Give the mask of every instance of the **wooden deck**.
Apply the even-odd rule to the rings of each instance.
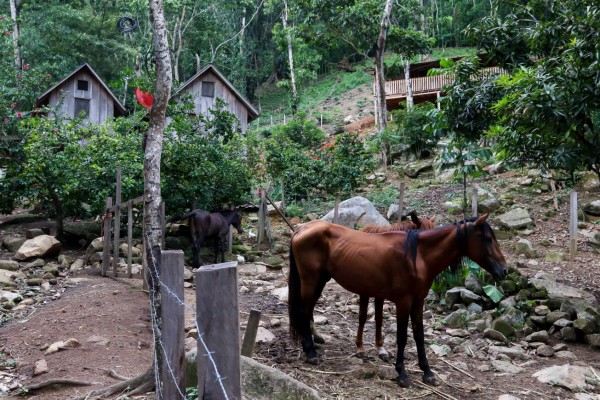
[[[436,76],[419,77],[410,79],[414,97],[423,96],[436,98],[439,93],[443,92],[443,87],[454,82],[454,75],[434,75]],[[406,81],[402,78],[401,80],[385,81],[385,87],[386,97],[388,100],[399,99],[403,99],[407,97]],[[500,67],[491,67],[484,70],[485,75],[498,74],[503,74],[504,72]]]

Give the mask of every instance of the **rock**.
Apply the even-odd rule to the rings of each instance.
[[[483,310],[482,306],[476,303],[472,303],[467,307],[467,311],[470,313],[468,314],[480,314]]]
[[[256,338],[256,342],[259,343],[269,343],[274,342],[276,338],[274,334],[268,330],[262,327],[259,327],[257,331]]]
[[[562,339],[568,342],[573,342],[577,341],[577,335],[576,330],[572,327],[565,327],[560,330],[560,335]]]
[[[477,276],[472,273],[469,273],[469,274],[465,280],[465,288],[469,290],[478,295],[483,295],[483,285],[482,283]]]
[[[556,263],[565,261],[566,257],[564,253],[560,252],[549,252],[544,256],[544,260],[550,262]]]
[[[450,328],[461,329],[465,327],[467,323],[468,319],[468,311],[464,309],[456,310],[444,318],[445,322]]]
[[[540,275],[541,278],[537,278],[538,274],[528,282],[538,290],[542,289],[547,291],[548,298],[552,300],[556,300],[561,303],[564,302],[584,308],[590,306],[588,307],[598,308],[598,304],[594,295],[583,290],[575,288],[556,282],[554,277],[548,274]],[[548,276],[549,276],[555,280],[547,279]]]
[[[553,348],[550,346],[544,344],[544,345],[539,346],[536,350],[536,355],[544,357],[551,357],[553,356],[555,352]]]
[[[543,330],[542,331],[538,331],[531,334],[524,339],[528,342],[538,342],[547,343],[549,339],[549,335],[547,331]]]
[[[595,200],[590,202],[582,204],[582,208],[585,213],[594,216],[600,216],[600,200]]]
[[[40,359],[35,362],[33,376],[37,376],[48,372],[48,367],[47,363],[45,359]]]
[[[421,173],[433,170],[433,162],[430,158],[425,160],[421,160],[411,163],[407,164],[404,170],[405,174],[409,177],[414,179],[418,177]]]
[[[520,400],[520,398],[513,396],[509,394],[504,394],[500,396],[499,395],[498,400]]]
[[[526,314],[520,310],[515,307],[508,307],[504,312],[504,313],[501,318],[503,318],[509,321],[512,326],[512,327],[524,325]]]
[[[38,228],[34,228],[30,229],[27,229],[26,232],[26,239],[32,239],[38,236],[40,236],[46,234],[42,229]]]
[[[451,353],[453,353],[452,352],[451,348],[447,345],[440,345],[432,344],[428,347],[434,352],[434,354],[439,357],[442,357]]]
[[[451,307],[456,303],[458,302],[461,297],[461,293],[464,288],[462,287],[454,287],[449,289],[448,289],[444,295],[444,299],[446,304],[446,306]]]
[[[489,328],[484,330],[484,337],[492,340],[506,344],[510,343],[509,342],[505,335],[504,335],[500,332]]]
[[[600,348],[600,334],[590,334],[585,336],[585,340],[587,344],[588,344],[593,348]]]
[[[506,317],[502,316],[494,320],[491,325],[492,329],[497,331],[504,335],[505,337],[509,337],[514,336],[516,332],[510,320]]]
[[[446,332],[449,335],[455,337],[459,337],[463,338],[471,336],[470,335],[470,334],[467,330],[461,329],[447,329]]]
[[[313,320],[315,325],[324,325],[328,323],[328,319],[326,316],[317,314],[313,316]]]
[[[94,344],[99,346],[106,347],[110,344],[110,340],[104,337],[95,335],[93,335],[87,338],[86,342],[89,343]]]
[[[268,267],[274,269],[280,269],[282,268],[284,264],[284,260],[282,258],[274,256],[272,256],[265,259],[264,262],[267,266]]]
[[[66,349],[70,349],[75,348],[81,346],[81,344],[76,339],[72,338],[71,338],[64,341],[59,341],[52,344],[47,348],[44,354],[48,355],[59,351],[59,350]]]
[[[517,374],[523,372],[524,370],[523,368],[513,364],[511,362],[507,361],[498,360],[494,360],[491,362],[491,366],[494,371],[502,373],[515,374]]]
[[[359,226],[373,225],[384,226],[390,226],[389,222],[381,215],[370,201],[363,197],[358,196],[344,201],[339,204],[338,224],[352,228]],[[334,213],[332,209],[328,214],[320,219],[324,221],[332,222]]]
[[[80,258],[80,259],[75,260],[71,265],[69,269],[71,271],[69,272],[73,272],[83,269],[83,268],[85,264],[84,260]]]
[[[574,392],[592,390],[594,387],[586,382],[586,377],[590,380],[596,379],[595,378],[589,367],[575,366],[576,365],[564,364],[566,365],[548,367],[538,371],[531,376],[535,377],[539,381],[543,383],[547,383],[554,386],[558,386],[566,388]]]
[[[573,322],[573,326],[577,331],[581,331],[584,334],[593,334],[596,328],[595,324],[592,321],[584,319],[577,319]]]
[[[8,251],[12,253],[16,253],[18,250],[24,243],[27,239],[26,238],[18,237],[5,237],[3,241],[3,245]]]
[[[288,298],[288,287],[286,286],[287,287],[278,288],[271,291],[271,294],[279,299],[279,300],[283,302],[287,302]]]
[[[570,314],[560,311],[553,311],[546,315],[546,317],[548,324],[552,325],[557,321],[561,319],[567,319],[568,321],[569,315]]]
[[[7,260],[0,260],[0,269],[10,271],[15,271],[19,270],[19,264],[17,261]]]
[[[496,356],[503,354],[507,356],[511,359],[527,360],[530,357],[526,353],[522,348],[518,346],[510,347],[490,346],[489,353]]]
[[[562,351],[555,351],[554,357],[558,358],[572,360],[576,360],[577,358],[573,352],[564,350]]]
[[[21,293],[8,291],[0,290],[0,300],[1,302],[10,301],[14,303],[18,303],[22,301],[22,297]]]
[[[49,257],[57,255],[61,249],[61,243],[55,238],[49,235],[41,235],[32,239],[26,240],[15,254],[15,259],[20,260],[26,260],[35,257]]]
[[[498,200],[488,191],[482,188],[478,187],[477,190],[477,210],[480,214],[493,212],[500,208],[500,204]]]
[[[534,313],[539,316],[545,316],[550,313],[550,308],[545,305],[538,305],[540,306],[536,306],[534,310]]]
[[[520,254],[524,255],[527,259],[537,258],[537,253],[532,244],[530,240],[524,239],[520,239],[517,243],[515,249],[516,253],[520,255]]]
[[[522,208],[514,208],[508,212],[501,215],[495,218],[494,221],[496,224],[506,229],[514,230],[526,227],[533,222],[530,217],[528,211]]]
[[[482,319],[478,319],[478,320],[469,321],[468,324],[468,329],[469,331],[473,331],[484,332],[488,327],[486,321]],[[502,341],[506,340],[505,336],[501,341]]]
[[[513,295],[500,301],[499,306],[502,308],[507,309],[513,307],[515,307],[516,303],[517,303]]]
[[[517,291],[517,287],[516,282],[510,279],[506,279],[502,281],[500,285],[504,293],[508,295],[515,293]]]
[[[460,296],[463,303],[468,305],[469,304],[476,302],[480,302],[482,299],[482,297],[467,289],[464,289],[460,291]]]

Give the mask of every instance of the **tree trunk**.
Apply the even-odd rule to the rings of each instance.
[[[405,61],[405,79],[407,91],[407,95],[406,99],[407,105],[407,110],[409,110],[413,107],[414,103],[412,88],[410,77],[410,59],[407,58]]]
[[[160,177],[161,156],[165,123],[165,114],[172,87],[172,75],[171,62],[167,36],[167,28],[164,16],[162,0],[149,0],[150,11],[153,33],[153,46],[156,63],[156,80],[154,88],[154,101],[149,114],[149,125],[144,157],[144,194],[145,198],[144,209],[144,235],[146,254],[148,262],[149,280],[148,284],[153,317],[154,337],[155,367],[158,372],[162,371],[163,365],[162,353],[160,345],[161,335],[161,321],[156,320],[160,314],[160,286],[159,277],[161,258],[161,249],[162,227],[160,215],[161,194]],[[157,399],[162,399],[161,389],[157,387]]]
[[[186,11],[185,7],[183,7],[181,16],[180,20],[176,22],[173,31],[173,41],[172,45],[173,51],[173,78],[176,82],[180,82],[179,71],[179,61],[180,57],[183,47],[183,39],[182,41],[183,33],[183,27],[185,20],[185,15]]]
[[[393,4],[393,0],[386,0],[386,2],[380,26],[379,36],[376,44],[375,63],[375,76],[376,82],[375,86],[376,96],[376,109],[377,113],[376,117],[378,122],[378,130],[380,134],[384,131],[387,126],[387,113],[385,87],[384,68],[384,57],[385,45],[390,16]]]
[[[292,40],[291,33],[288,29],[287,25],[288,15],[288,7],[287,2],[288,1],[284,0],[284,12],[282,15],[282,22],[283,28],[286,33],[288,48],[288,59],[290,71],[290,78],[292,94],[292,114],[295,115],[297,110],[298,102],[298,96],[296,84],[294,65],[293,52]]]
[[[17,21],[18,17],[18,12],[16,2],[15,0],[10,0],[10,6],[11,18],[13,22],[13,40],[14,52],[15,68],[20,71],[22,67],[22,62],[20,49],[19,38],[19,26]]]

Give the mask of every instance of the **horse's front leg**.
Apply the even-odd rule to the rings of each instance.
[[[405,388],[410,387],[411,383],[406,371],[404,363],[404,352],[407,341],[407,332],[409,315],[411,308],[411,301],[410,297],[403,297],[400,301],[396,301],[397,335],[397,356],[395,366],[395,368],[398,374],[397,381],[400,386]]]
[[[381,360],[386,362],[389,361],[389,355],[383,346],[384,340],[382,332],[383,312],[384,298],[375,298],[375,312],[376,334],[376,345],[378,356]]]
[[[423,382],[438,386],[434,374],[430,368],[426,354],[424,340],[423,311],[424,299],[420,299],[422,300],[413,305],[411,312],[411,320],[414,339],[416,343],[418,356],[418,363],[420,368],[423,372]]]
[[[200,248],[198,239],[193,239],[192,242],[192,268],[196,269],[199,268],[199,252]]]
[[[355,342],[357,347],[357,356],[360,358],[366,358],[366,353],[363,346],[363,336],[364,326],[366,322],[367,318],[368,307],[369,297],[365,295],[360,295],[359,300],[359,322],[357,334]]]

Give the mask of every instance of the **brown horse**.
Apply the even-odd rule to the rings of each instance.
[[[435,215],[430,218],[417,216],[416,212],[412,211],[409,215],[411,219],[407,219],[388,226],[376,226],[372,225],[366,226],[359,230],[369,233],[379,233],[403,231],[418,229],[431,229],[435,227]],[[375,320],[376,332],[375,339],[376,348],[379,358],[386,362],[390,359],[387,351],[383,346],[384,341],[382,333],[383,308],[384,298],[375,298]],[[363,346],[363,332],[367,317],[369,297],[364,295],[360,295],[359,300],[359,324],[355,342],[357,347],[357,354],[359,358],[366,358],[366,353]]]
[[[242,220],[240,212],[236,210],[225,210],[213,213],[201,209],[197,209],[186,214],[172,217],[168,222],[173,222],[188,219],[192,243],[192,253],[193,257],[192,268],[199,268],[200,264],[199,251],[205,240],[211,238],[215,239],[214,245],[215,255],[214,262],[217,263],[219,251],[221,255],[221,262],[224,262],[224,248],[227,241],[227,235],[231,224],[240,234],[244,231],[241,224]]]
[[[399,375],[397,379],[400,386],[409,387],[410,381],[404,366],[404,350],[407,340],[407,331],[409,316],[412,322],[413,334],[417,347],[419,366],[424,373],[423,379],[425,383],[436,384],[435,377],[429,366],[424,345],[423,312],[424,299],[435,277],[449,265],[457,265],[463,256],[467,256],[487,271],[496,279],[504,279],[507,274],[506,263],[492,229],[486,221],[487,213],[480,217],[476,217],[445,226],[423,231],[391,232],[374,235],[321,221],[310,222],[300,227],[292,236],[290,250],[290,269],[288,281],[290,333],[294,339],[300,338],[308,362],[316,365],[319,361],[311,333],[311,324],[314,308],[326,283],[332,278],[348,291],[364,296],[387,299],[395,303],[397,322],[397,355],[395,368]]]

